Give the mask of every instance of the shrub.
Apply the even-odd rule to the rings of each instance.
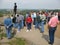
[[[0,13],[0,17],[3,17],[3,15],[4,14]]]

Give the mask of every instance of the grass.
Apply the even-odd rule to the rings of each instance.
[[[12,37],[11,41],[7,42],[5,42],[5,44],[14,45],[25,45],[26,43],[26,41],[22,38],[18,38],[14,37],[14,32],[13,34],[12,32],[12,34],[13,39]],[[1,28],[0,29],[0,39],[3,39],[3,37],[7,37],[6,34],[6,32],[5,34]],[[1,45],[1,41],[0,44]]]
[[[3,15],[4,14],[0,13],[0,17],[3,17]]]
[[[9,42],[7,42],[11,45],[25,45],[26,43],[26,41],[22,38],[15,38]]]
[[[22,38],[14,38],[12,39],[8,42],[1,43],[0,41],[0,45],[4,44],[13,45],[26,45],[28,43]]]
[[[10,39],[10,41],[7,42],[4,42],[4,44],[8,44],[8,45],[31,45],[31,43],[27,40],[23,38],[14,37],[15,33],[12,33],[12,39]],[[3,33],[3,30],[0,29],[0,37],[1,39],[5,39],[3,37],[7,38],[6,33]],[[0,45],[2,45],[2,43],[0,42]],[[2,32],[2,33],[1,32]],[[9,39],[8,39],[9,40]]]

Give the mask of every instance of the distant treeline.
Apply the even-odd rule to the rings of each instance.
[[[0,9],[0,13],[5,14],[11,13],[9,12],[11,11],[7,11],[6,9]]]
[[[43,11],[47,12],[51,11],[56,12],[60,12],[60,10],[59,9],[51,10],[44,9],[40,10],[36,9],[28,9],[24,10],[26,9],[22,10],[18,9],[17,12],[17,13],[21,13],[22,15],[26,15],[26,13],[32,12],[36,12]],[[13,12],[13,9],[0,9],[0,15],[3,14],[11,14],[11,12]],[[13,14],[14,13],[12,13],[12,14]]]
[[[56,9],[57,10],[46,10],[48,11],[59,12],[60,12],[60,10]]]
[[[24,15],[27,13],[32,12],[38,12],[42,11],[47,12],[53,11],[54,12],[60,12],[60,10],[56,10],[58,9],[54,10],[21,10],[20,13]]]

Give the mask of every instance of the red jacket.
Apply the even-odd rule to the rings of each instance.
[[[32,23],[32,18],[31,17],[27,17],[26,20],[27,23]]]

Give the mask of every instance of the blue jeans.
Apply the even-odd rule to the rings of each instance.
[[[36,20],[35,28],[40,28],[40,22],[37,22]]]
[[[56,27],[50,27],[49,30],[49,35],[50,43],[53,44],[54,42],[54,36],[56,29]]]
[[[21,23],[17,23],[18,30],[19,32],[22,27],[22,21],[19,22]]]
[[[27,29],[30,30],[31,28],[31,23],[27,23]]]
[[[17,28],[17,23],[15,23],[14,22],[13,27]]]
[[[6,32],[8,38],[11,38],[11,28],[7,28],[9,29],[6,28]]]
[[[36,22],[36,18],[34,18],[34,21],[33,23],[35,26]]]
[[[22,29],[24,26],[24,21],[22,19]]]
[[[40,27],[42,34],[44,31],[44,21],[40,22],[41,29]]]

